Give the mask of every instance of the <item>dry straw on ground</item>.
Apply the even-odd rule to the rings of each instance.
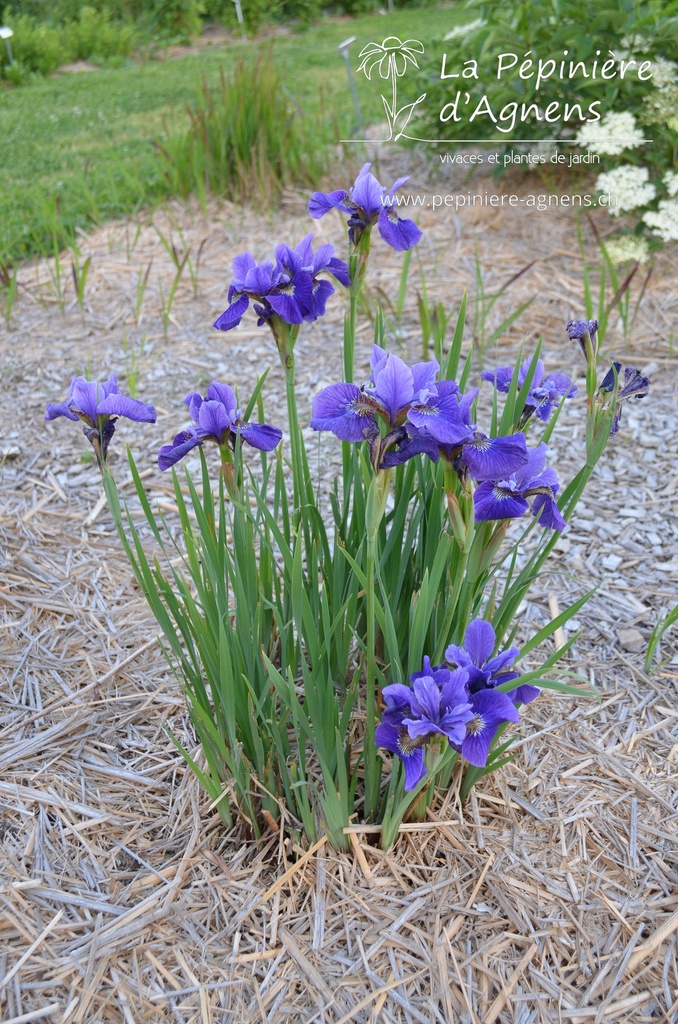
[[[67,312],[58,312],[46,265],[22,269],[20,296],[9,330],[2,333],[3,392],[0,448],[4,451],[0,579],[0,1016],[3,1021],[90,1022],[452,1022],[533,1024],[674,1021],[678,1007],[675,768],[678,751],[675,640],[665,639],[663,667],[647,677],[639,650],[659,612],[675,599],[678,553],[674,364],[668,341],[678,308],[670,258],[662,256],[626,344],[615,321],[607,338],[615,354],[651,368],[653,397],[624,413],[621,433],[597,473],[578,520],[561,540],[554,566],[521,610],[520,632],[526,636],[573,596],[598,582],[601,588],[578,620],[582,630],[568,664],[597,684],[600,704],[545,695],[524,711],[514,763],[481,784],[463,807],[454,787],[426,824],[406,826],[392,852],[380,852],[368,827],[351,831],[352,854],[335,854],[324,841],[302,850],[274,831],[260,847],[226,831],[164,732],[165,724],[194,745],[178,681],[162,659],[155,626],[122,558],[92,465],[78,461],[86,445],[74,424],[42,425],[43,401],[62,399],[73,371],[138,373],[139,394],[159,407],[158,426],[120,425],[112,467],[123,481],[122,442],[128,439],[146,469],[151,498],[171,506],[168,482],[154,467],[152,455],[182,421],[181,396],[218,376],[247,390],[274,355],[272,344],[251,322],[228,338],[208,328],[224,303],[232,257],[246,246],[263,258],[279,239],[296,241],[311,227],[299,197],[290,196],[275,222],[228,207],[214,208],[208,218],[174,205],[153,219],[195,255],[204,238],[196,298],[184,275],[165,335],[159,308],[175,272],[153,226],[144,221],[106,226],[82,241],[84,254],[93,256],[83,315],[66,295]],[[457,306],[464,284],[473,290],[476,252],[489,292],[536,259],[491,312],[493,325],[532,294],[536,300],[502,339],[498,354],[509,359],[520,341],[544,334],[548,365],[578,373],[577,354],[563,344],[563,324],[582,313],[581,268],[570,214],[477,210],[424,212],[425,239],[418,252],[432,297]],[[339,372],[340,304],[300,341],[300,401],[307,414],[312,395]],[[566,436],[555,445],[558,470],[567,479],[581,453],[582,409],[573,402],[564,420]],[[393,292],[401,257],[376,244],[371,284]],[[274,365],[267,385],[269,422],[284,420],[282,377]],[[414,354],[418,346],[414,301],[405,310],[401,340]],[[323,221],[322,235],[341,243],[340,222]],[[137,283],[150,265],[147,287],[137,310]],[[371,332],[360,334],[364,367]]]

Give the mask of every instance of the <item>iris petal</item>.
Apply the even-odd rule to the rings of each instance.
[[[151,405],[121,394],[111,394],[98,404],[98,415],[108,415],[123,416],[134,421],[156,423],[156,411]]]
[[[529,508],[529,504],[519,491],[508,490],[499,485],[488,481],[480,483],[473,494],[474,506],[474,516],[476,522],[494,521],[521,517]]]
[[[566,524],[564,519],[554,499],[547,495],[537,495],[533,502],[533,514],[538,518],[538,522],[540,526],[561,531],[565,528]]]
[[[314,430],[329,430],[342,441],[363,441],[365,428],[375,423],[374,412],[369,399],[356,385],[340,382],[324,389],[314,400],[310,425]]]
[[[237,291],[243,291],[248,272],[254,269],[256,262],[252,254],[248,252],[246,252],[235,257],[233,264],[233,283]]]
[[[412,370],[397,356],[390,353],[380,368],[374,375],[374,393],[389,415],[391,424],[395,423],[398,412],[409,404],[414,397],[413,378]]]
[[[477,432],[473,441],[464,445],[462,451],[463,458],[471,473],[478,480],[506,480],[528,460],[528,456],[524,434],[520,433],[504,437],[490,438]]]
[[[71,383],[69,398],[69,404],[72,410],[88,420],[93,427],[96,423],[97,413],[98,384],[94,381],[87,381],[83,376],[76,376]]]
[[[246,294],[242,294],[232,302],[229,306],[217,319],[212,326],[218,330],[227,331],[232,329],[239,325],[243,315],[249,306],[249,298]]]
[[[160,469],[164,471],[174,465],[193,449],[203,443],[197,436],[194,429],[183,431],[176,435],[172,444],[161,447],[158,454],[158,464]]]
[[[45,420],[50,421],[62,416],[77,422],[79,418],[71,409],[68,402],[57,404],[47,403],[46,410]]]
[[[201,403],[198,418],[198,427],[199,437],[213,439],[219,444],[224,443],[225,438],[232,427],[232,423],[224,406],[221,402],[213,400],[206,400]]]
[[[345,190],[335,190],[329,193],[314,192],[308,204],[308,211],[311,217],[315,219],[320,219],[332,209],[338,208],[345,212],[351,212],[350,207],[346,203],[349,193]]]
[[[239,432],[244,440],[253,447],[265,451],[270,451],[274,449],[282,439],[282,431],[275,427],[265,424],[245,424],[239,426]]]
[[[351,198],[354,204],[363,212],[365,220],[369,222],[374,217],[380,214],[383,208],[382,202],[384,190],[374,175],[368,172],[358,176],[351,192]]]
[[[405,251],[414,247],[421,240],[422,232],[413,220],[401,218],[391,209],[383,208],[378,217],[378,229],[385,242],[397,251]]]
[[[237,417],[237,403],[234,391],[229,385],[221,383],[215,380],[211,382],[207,390],[207,399],[219,402],[224,406],[232,423]]]
[[[477,667],[481,667],[492,655],[496,641],[496,635],[491,623],[482,619],[474,619],[467,627],[464,638],[464,646],[473,663]]]

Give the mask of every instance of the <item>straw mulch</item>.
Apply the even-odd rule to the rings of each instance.
[[[218,336],[208,325],[223,308],[232,257],[246,247],[263,259],[280,239],[296,241],[311,227],[300,196],[289,195],[275,221],[229,206],[214,207],[206,220],[195,210],[171,205],[152,219],[195,256],[203,240],[196,296],[185,273],[164,332],[161,315],[175,271],[150,219],[106,226],[82,241],[93,260],[82,315],[66,290],[64,313],[58,309],[47,264],[22,269],[20,298],[8,330],[0,333],[4,397],[0,426],[3,484],[0,518],[0,1016],[3,1022],[183,1022],[454,1022],[525,1024],[675,1021],[678,1005],[675,766],[678,753],[675,632],[662,643],[663,665],[649,677],[642,669],[643,648],[658,614],[675,600],[678,560],[675,367],[668,339],[678,319],[675,274],[669,255],[660,256],[626,343],[615,320],[607,337],[614,354],[650,368],[653,396],[623,413],[622,430],[595,477],[578,521],[562,537],[551,574],[541,579],[520,614],[520,636],[526,636],[594,583],[600,588],[575,624],[583,630],[566,663],[598,686],[600,703],[544,694],[523,713],[512,764],[483,782],[463,807],[455,785],[427,823],[405,826],[393,851],[382,853],[369,829],[355,826],[350,855],[336,853],[323,841],[304,849],[274,831],[258,846],[237,829],[228,834],[165,732],[166,725],[196,752],[179,684],[162,657],[151,618],[120,552],[92,464],[80,460],[87,444],[74,423],[42,424],[44,401],[62,401],[72,372],[137,374],[140,397],[156,402],[159,414],[156,427],[120,423],[111,465],[127,491],[122,442],[128,440],[144,468],[148,493],[172,514],[169,484],[151,457],[185,420],[181,397],[216,376],[248,390],[265,364],[276,362],[272,342],[250,321],[231,336]],[[491,311],[488,333],[523,300],[537,296],[492,354],[509,361],[518,343],[544,335],[547,364],[579,374],[578,354],[563,344],[563,324],[582,311],[582,270],[571,213],[482,210],[422,212],[426,236],[416,255],[426,272],[430,297],[457,305],[464,284],[474,293],[476,253],[490,293],[535,259]],[[307,416],[312,395],[338,373],[342,312],[338,304],[299,341],[300,405]],[[564,436],[554,445],[557,470],[567,480],[581,455],[582,419],[576,400],[566,411]],[[370,284],[394,292],[402,259],[376,243]],[[268,421],[283,422],[282,376],[274,364],[266,388]],[[412,355],[418,348],[414,293],[408,300],[399,339]],[[326,218],[321,235],[341,244],[342,226]],[[370,328],[361,332],[361,368],[369,355]],[[332,439],[322,439],[321,466],[335,455]],[[150,264],[147,286],[137,310],[137,284]],[[511,188],[541,190],[539,183],[522,178]],[[413,185],[426,186],[421,168]]]

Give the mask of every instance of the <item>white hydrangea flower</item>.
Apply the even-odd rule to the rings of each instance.
[[[628,235],[608,241],[605,244],[608,255],[613,264],[620,265],[629,262],[637,262],[642,265],[648,261],[649,255],[649,245],[645,238]]]
[[[653,89],[645,99],[646,115],[644,120],[653,124],[657,123],[666,125],[670,130],[678,132],[678,84],[670,84],[661,89]]]
[[[669,196],[672,197],[678,195],[678,173],[668,171],[663,180],[667,188]]]
[[[611,216],[618,216],[623,212],[633,210],[646,205],[655,197],[655,186],[649,182],[649,172],[647,168],[630,165],[622,165],[610,171],[599,175],[595,186],[596,190],[602,193],[609,194],[610,200],[607,209]]]
[[[652,47],[652,42],[646,38],[640,35],[636,35],[632,36],[625,36],[621,38],[621,45],[629,50],[633,50],[637,52],[644,53],[648,52]],[[617,54],[618,57],[622,55]],[[627,55],[625,55],[624,60]]]
[[[487,22],[483,19],[479,18],[465,24],[457,26],[444,36],[444,41],[448,41],[464,37],[474,31],[485,26]]]
[[[658,211],[647,211],[642,219],[664,242],[678,241],[678,199],[674,198],[660,201]]]
[[[644,138],[643,133],[636,125],[636,120],[633,114],[629,112],[608,112],[600,122],[587,123],[582,126],[576,138],[578,145],[599,154],[612,156],[619,155],[626,149],[634,148],[641,144]]]
[[[674,84],[678,81],[678,65],[674,62],[661,57],[657,57],[652,60],[652,76],[651,81],[657,89],[664,89]]]

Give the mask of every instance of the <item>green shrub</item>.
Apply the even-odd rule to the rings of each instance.
[[[205,0],[204,5],[204,17],[208,21],[229,25],[236,22],[235,7],[233,0]]]
[[[255,199],[269,203],[274,202],[283,188],[292,184],[306,184],[321,175],[325,167],[325,131],[317,124],[306,122],[289,96],[267,52],[253,64],[240,62],[228,79],[222,69],[220,86],[213,91],[203,79],[199,103],[188,106],[189,128],[181,130],[165,123],[165,135],[158,147],[171,193],[185,196],[195,191],[203,204],[208,193],[226,196],[234,200]]]
[[[143,6],[143,16],[147,17],[151,28],[160,35],[167,38],[187,40],[199,34],[201,28],[204,3],[200,0],[148,0]]]
[[[302,26],[306,27],[319,18],[322,12],[322,0],[288,0],[285,4],[285,14],[291,18],[298,20]]]
[[[15,60],[12,64],[6,64],[2,70],[4,79],[10,84],[14,86],[19,86],[24,84],[30,76],[30,71],[23,62],[19,60]]]
[[[73,50],[68,38],[62,29],[53,27],[44,22],[37,22],[25,15],[16,15],[10,10],[4,13],[5,24],[12,28],[14,35],[11,40],[13,56],[27,72],[36,72],[42,75],[50,75],[61,65],[73,60]],[[0,57],[3,61],[3,75],[7,79],[8,60],[3,46],[0,52]]]
[[[280,17],[283,11],[284,1],[282,0],[241,0],[244,23],[248,35],[252,35],[263,25]]]
[[[11,10],[17,16],[22,15],[38,22],[46,22],[52,26],[61,25],[69,21],[77,20],[79,12],[83,5],[83,0],[17,0],[6,8],[1,20],[4,25]]]
[[[133,50],[138,35],[132,23],[114,22],[106,12],[99,12],[89,5],[80,10],[79,19],[68,25],[66,30],[69,34],[76,59],[86,60],[91,58],[107,60],[111,58],[128,56]]]
[[[365,14],[376,10],[381,7],[379,0],[344,0],[340,5],[336,5],[341,10],[351,14]]]
[[[14,85],[23,84],[31,73],[48,76],[63,65],[76,60],[94,59],[104,61],[125,57],[131,53],[138,39],[137,31],[131,22],[114,21],[105,10],[100,12],[93,6],[78,4],[77,19],[61,24],[54,24],[47,21],[39,21],[29,14],[16,14],[12,8],[5,10],[3,20],[14,32],[11,42],[15,64],[9,64],[4,46],[0,48],[0,62],[3,78]]]

